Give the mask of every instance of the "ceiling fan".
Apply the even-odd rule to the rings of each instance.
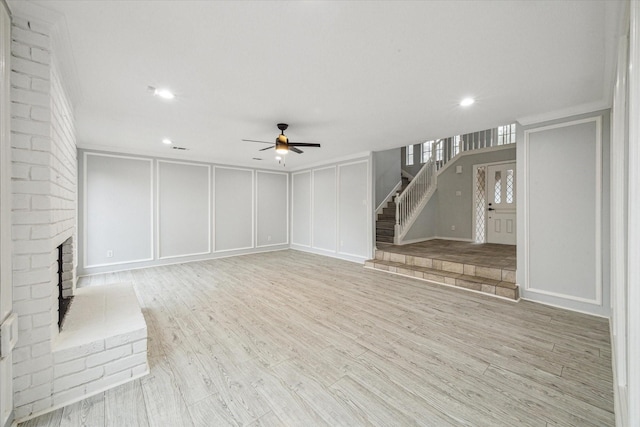
[[[292,151],[299,154],[304,152],[296,147],[320,147],[322,146],[318,143],[291,142],[285,134],[284,136],[284,131],[288,128],[288,124],[284,123],[280,123],[276,125],[281,132],[275,140],[275,144],[271,142],[254,140],[247,139],[243,139],[242,141],[263,143],[273,145],[258,151],[263,151],[268,150],[274,148],[277,153],[283,155],[288,153],[288,151]]]

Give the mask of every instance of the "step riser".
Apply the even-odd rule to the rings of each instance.
[[[379,264],[374,260],[370,260],[365,263],[364,267],[384,271],[391,273],[423,280],[430,282],[434,282],[483,293],[489,295],[518,301],[519,297],[519,289],[517,286],[512,288],[507,288],[491,284],[476,282],[448,276],[414,270],[407,268]]]
[[[409,267],[413,266],[430,268],[450,273],[461,274],[511,283],[516,283],[516,271],[490,267],[478,266],[471,264],[466,264],[440,260],[436,259],[419,257],[376,250],[376,259],[401,263],[405,264]]]

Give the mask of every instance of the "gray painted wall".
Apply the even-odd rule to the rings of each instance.
[[[254,170],[219,167],[214,167],[215,197],[215,250],[218,251],[249,248],[253,246],[253,214],[253,196]]]
[[[359,262],[372,258],[373,215],[372,198],[373,186],[372,165],[373,161],[371,156],[347,161],[334,163],[292,173],[292,196],[291,200],[292,224],[292,248]]]
[[[311,170],[299,173],[292,173],[292,244],[310,247],[311,243]]]
[[[518,178],[518,205],[526,203],[529,208],[526,215],[518,209],[518,281],[522,286],[522,294],[524,298],[608,317],[610,310],[609,259],[609,110],[519,128],[518,158],[524,172]],[[601,127],[599,135],[594,121],[578,121],[600,117]],[[596,145],[597,135],[601,137],[601,148]],[[595,301],[599,286],[601,297],[599,302]],[[523,136],[528,131],[528,143]],[[601,176],[596,172],[601,167]]]
[[[376,152],[373,153],[373,165],[375,180],[375,199],[374,206],[377,208],[386,197],[401,180],[401,148],[394,149]]]
[[[417,241],[438,237],[438,195],[437,190],[431,197],[422,211],[421,211],[405,236],[404,240],[408,242]]]
[[[288,174],[270,172],[256,171],[257,213],[256,217],[257,223],[257,246],[267,246],[283,244],[288,244],[288,223],[287,219],[288,211]]]
[[[362,256],[367,254],[367,250],[369,230],[367,221],[363,220],[369,215],[367,195],[368,187],[368,162],[358,162],[358,163],[339,165],[338,170],[339,179],[338,186],[338,208],[338,228],[339,242],[338,251],[347,255]]]
[[[161,161],[157,163],[158,203],[157,217],[158,225],[158,236],[159,258],[170,257],[207,253],[211,250],[210,211],[210,167],[206,165],[198,165]]]
[[[132,156],[79,150],[79,170],[84,179],[80,181],[79,261],[78,274],[82,275],[164,264],[171,262],[196,260],[261,251],[288,248],[288,173],[238,168],[194,162],[178,162],[174,160]],[[107,251],[113,251],[113,257],[107,257]]]
[[[84,266],[97,266],[153,259],[152,229],[153,225],[152,200],[152,161],[148,159],[126,158],[91,154],[87,153],[84,162],[86,170],[83,199],[80,204],[86,203],[85,218],[86,228],[84,229],[87,245],[84,249]]]
[[[312,205],[313,209],[312,214],[313,221],[312,226],[312,244],[314,248],[329,251],[336,251],[336,166],[314,170],[312,174],[313,179],[312,188]]]

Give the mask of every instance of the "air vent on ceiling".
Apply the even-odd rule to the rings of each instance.
[[[188,150],[188,148],[175,146],[170,147],[175,150],[184,150],[184,151]]]

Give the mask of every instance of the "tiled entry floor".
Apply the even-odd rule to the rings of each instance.
[[[442,260],[466,264],[471,264],[512,270],[516,270],[516,245],[491,244],[487,243],[483,244],[437,239],[417,243],[404,245],[394,245],[377,242],[377,248],[382,251]]]
[[[516,283],[516,245],[483,244],[437,239],[418,243],[400,246],[378,243],[375,258],[365,262],[365,267],[424,280],[458,287],[514,300],[519,300],[519,289]]]

